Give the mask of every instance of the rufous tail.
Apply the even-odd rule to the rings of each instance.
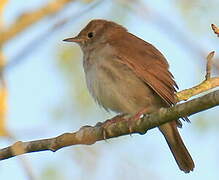
[[[173,155],[180,169],[186,173],[188,173],[193,170],[195,166],[191,156],[190,155],[186,147],[183,142],[177,129],[176,123],[174,121],[170,123],[167,123],[159,127],[160,130],[164,136]]]

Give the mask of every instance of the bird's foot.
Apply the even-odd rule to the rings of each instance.
[[[100,125],[103,129],[103,139],[106,140],[107,138],[107,133],[106,131],[107,127],[108,127],[113,124],[118,122],[125,121],[127,122],[129,130],[130,136],[133,131],[132,124],[133,122],[140,119],[144,117],[144,116],[147,111],[147,109],[143,109],[137,113],[133,116],[129,117],[131,116],[128,114],[122,114],[118,115],[113,118],[108,120],[103,123],[100,123]]]
[[[109,119],[103,123],[101,123],[101,127],[103,128],[103,139],[106,140],[107,139],[107,135],[106,128],[112,124],[123,121],[125,120],[124,116],[125,118],[125,114],[121,114],[119,115],[118,115],[114,117],[111,119]]]
[[[138,120],[144,117],[144,115],[148,113],[148,109],[145,108],[143,109],[138,112],[133,116],[130,118],[130,119],[134,121],[137,120]]]
[[[133,131],[132,124],[133,122],[138,120],[144,117],[146,115],[144,114],[148,112],[148,109],[145,108],[141,110],[134,115],[126,119],[126,120],[128,123],[128,124],[130,135]]]

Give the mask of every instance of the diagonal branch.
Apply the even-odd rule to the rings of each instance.
[[[45,31],[39,35],[26,45],[22,48],[22,50],[15,55],[13,57],[9,62],[5,65],[4,70],[8,71],[9,70],[22,62],[26,60],[25,57],[32,53],[34,50],[43,45],[43,43],[48,42],[46,40],[56,33],[59,30],[68,24],[74,22],[76,18],[77,20],[83,16],[87,13],[91,12],[90,11],[98,6],[104,2],[105,1],[99,0],[97,1],[96,1],[89,6],[85,6],[87,7],[83,9],[73,13],[67,17],[65,17],[60,20],[59,20]]]
[[[96,143],[97,141],[104,140],[104,134],[107,134],[106,139],[108,139],[124,135],[130,134],[130,122],[124,120],[119,122],[113,123],[108,126],[103,125],[108,122],[100,123],[94,126],[85,126],[76,132],[72,133],[66,133],[54,138],[25,142],[17,142],[11,146],[5,148],[0,150],[0,160],[7,159],[19,155],[33,152],[49,150],[54,152],[64,147],[68,146],[81,144],[90,145]],[[202,111],[219,105],[219,89],[202,97],[197,98],[181,104],[168,108],[162,108],[159,110],[138,120],[131,122],[132,129],[132,133],[145,134],[148,130],[163,124],[170,121],[183,117],[191,115]]]
[[[19,33],[23,31],[27,28],[45,17],[56,13],[61,10],[69,3],[74,1],[76,0],[56,0],[47,4],[43,7],[36,10],[32,12],[26,13],[20,16],[16,21],[16,22],[9,27],[0,32],[0,43],[1,45],[5,43],[14,37]]]

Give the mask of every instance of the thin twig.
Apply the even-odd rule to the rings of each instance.
[[[89,6],[77,12],[74,12],[70,15],[69,16],[62,19],[57,22],[47,30],[41,34],[39,35],[26,45],[22,48],[22,50],[15,55],[10,60],[6,65],[4,69],[7,73],[11,68],[15,67],[26,60],[25,58],[29,55],[40,46],[41,47],[44,45],[42,44],[48,42],[46,40],[53,36],[59,30],[64,27],[68,24],[74,22],[77,18],[77,20],[88,13],[93,9],[100,5],[100,4],[104,2],[104,0],[99,0],[94,3],[93,3]]]
[[[209,53],[206,59],[207,59],[206,72],[206,74],[205,79],[208,80],[209,80],[211,76],[212,62],[214,61],[212,61],[215,54],[215,51],[213,51]]]
[[[193,88],[186,89],[180,92],[176,93],[177,97],[178,97],[178,101],[187,100],[190,98],[203,92],[205,92],[209,90],[219,86],[219,77],[217,77],[211,78],[211,73],[213,61],[213,59],[215,52],[213,51],[209,53],[206,59],[207,59],[206,67],[206,71],[205,80],[196,86],[192,87]]]
[[[216,25],[212,24],[211,25],[212,29],[217,36],[219,37],[219,29]]]
[[[31,12],[27,12],[23,14],[16,20],[14,24],[11,25],[11,26],[0,31],[0,44],[2,45],[13,38],[18,34],[26,29],[43,18],[53,14],[56,13],[61,10],[69,3],[74,1],[76,0],[56,0],[50,2],[44,6]]]

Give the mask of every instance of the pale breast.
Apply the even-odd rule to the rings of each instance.
[[[152,112],[157,106],[161,100],[159,96],[148,86],[142,81],[125,65],[120,62],[113,54],[113,51],[109,46],[97,52],[94,51],[88,55],[84,55],[84,67],[86,78],[87,87],[94,98],[100,105],[107,109],[122,113],[129,113],[133,114],[137,112],[146,107],[148,108],[148,112]]]

